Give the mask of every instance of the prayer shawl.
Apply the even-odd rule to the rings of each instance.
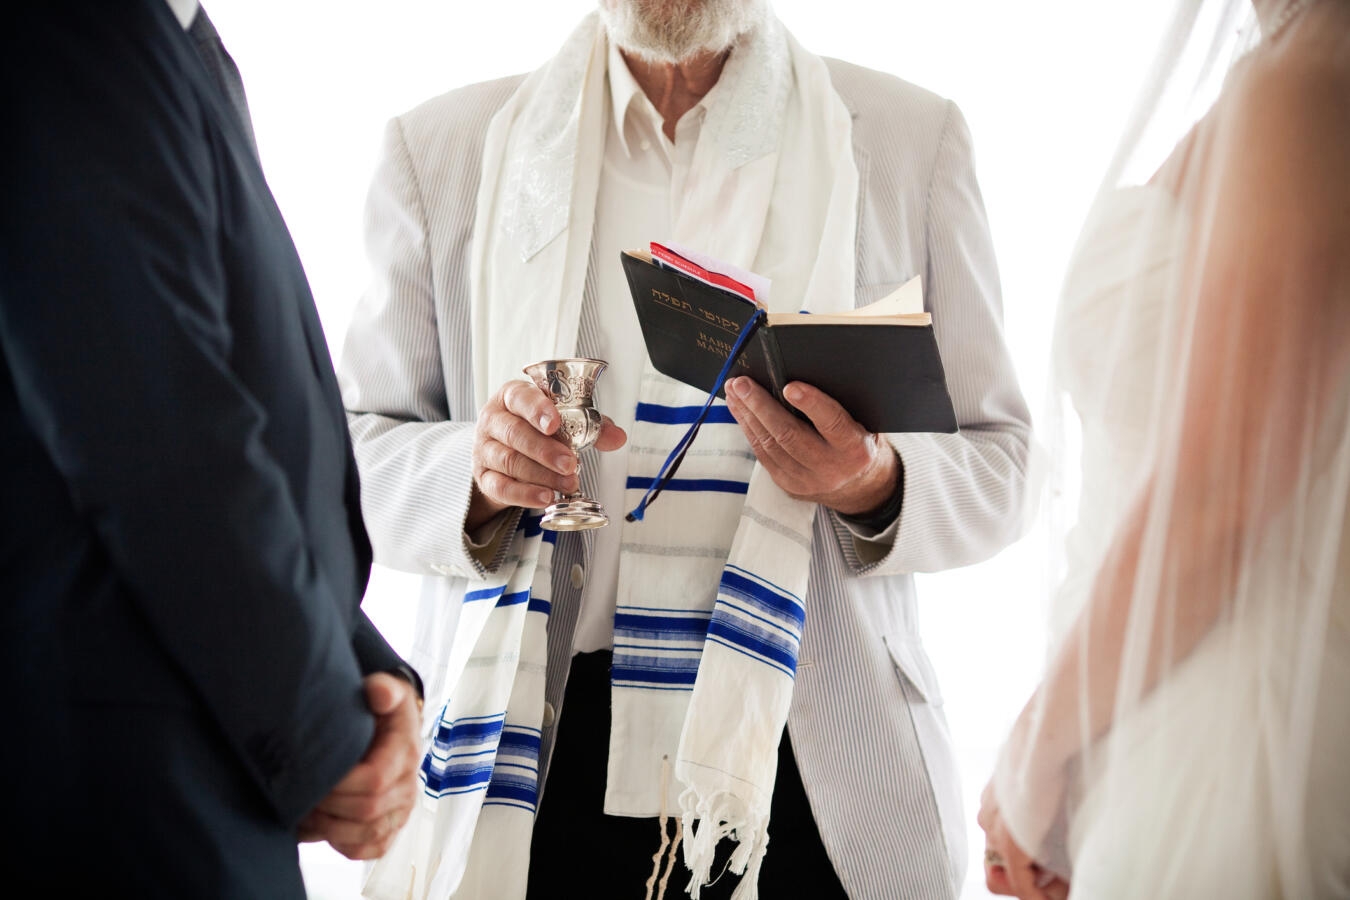
[[[714,848],[722,836],[738,841],[730,868],[744,874],[735,898],[756,898],[781,733],[786,721],[804,617],[814,506],[787,497],[755,460],[724,404],[717,403],[676,477],[641,522],[627,523],[612,509],[610,528],[623,528],[612,671],[612,726],[605,811],[618,815],[665,817],[667,797],[677,797],[693,897],[710,879]],[[368,877],[364,892],[372,898],[524,898],[536,802],[553,535],[539,530],[537,513],[524,515],[506,561],[488,581],[465,592],[444,670],[431,679],[446,686],[422,769],[425,793],[395,845]],[[824,62],[803,50],[772,16],[734,47],[711,98],[674,235],[660,235],[772,278],[772,310],[827,312],[852,308],[858,176],[852,155],[851,116],[833,89]],[[490,123],[485,142],[470,270],[476,395],[479,405],[532,361],[574,355],[608,119],[605,31],[594,13],[570,37],[557,57],[527,78]],[[635,505],[707,397],[657,373],[647,364],[629,448],[628,502]]]

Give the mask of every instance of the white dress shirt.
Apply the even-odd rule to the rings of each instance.
[[[624,273],[616,261],[623,250],[645,248],[651,240],[666,241],[674,231],[685,194],[685,186],[709,104],[716,102],[716,86],[678,121],[673,142],[664,134],[662,117],[634,79],[616,45],[610,43],[607,82],[612,105],[597,201],[595,236],[597,259],[597,293],[600,357],[611,364],[597,385],[596,406],[631,434],[643,369],[648,357]],[[597,497],[611,518],[611,525],[596,532],[591,568],[586,574],[574,644],[576,653],[611,648],[617,587],[627,473],[626,447],[620,451],[595,454],[599,461],[586,461],[597,468]]]
[[[167,4],[185,31],[191,24],[200,5],[198,0],[166,0]]]

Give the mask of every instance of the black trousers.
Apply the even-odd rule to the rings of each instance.
[[[608,816],[603,813],[610,725],[609,651],[574,656],[547,783],[532,837],[528,899],[586,897],[622,900],[642,900],[661,839],[658,820]],[[779,766],[771,808],[769,847],[759,879],[760,896],[768,900],[808,898],[815,900],[846,900],[847,896],[833,870],[812,817],[786,732],[779,747]],[[738,877],[728,871],[701,892],[701,900],[726,900],[735,888]],[[668,900],[682,898],[690,874],[680,852],[666,892]],[[714,876],[724,869],[734,844],[724,840],[713,868]],[[666,826],[673,836],[673,820]]]

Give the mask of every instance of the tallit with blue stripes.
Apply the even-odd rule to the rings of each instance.
[[[713,850],[723,836],[737,842],[730,869],[743,874],[735,900],[752,900],[769,839],[768,820],[779,746],[788,711],[805,611],[814,506],[786,496],[757,462],[724,404],[717,402],[675,477],[640,522],[622,522],[622,510],[609,510],[612,528],[623,528],[614,637],[612,724],[605,809],[610,814],[644,817],[680,813],[691,897],[712,879]],[[364,893],[371,898],[524,898],[535,807],[553,535],[539,530],[537,513],[528,513],[512,539],[506,563],[463,598],[441,671],[432,678],[449,693],[436,718],[423,768],[424,796],[408,825],[367,879]],[[700,136],[675,233],[661,236],[773,279],[772,310],[828,312],[852,308],[858,174],[852,156],[851,116],[834,90],[823,61],[805,52],[771,14],[755,32],[742,38],[726,63]],[[574,355],[608,119],[605,72],[608,49],[604,30],[594,13],[586,18],[553,60],[528,77],[493,119],[485,140],[470,271],[475,393],[479,405],[531,362]],[[628,502],[636,503],[707,397],[657,373],[647,364],[628,448]]]

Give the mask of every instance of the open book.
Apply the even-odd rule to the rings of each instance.
[[[790,411],[781,391],[792,380],[811,384],[833,397],[863,426],[873,432],[957,432],[957,424],[929,314],[923,311],[921,280],[917,277],[870,306],[824,316],[801,313],[769,313],[748,339],[728,376],[748,375],[772,392]],[[705,392],[711,390],[743,327],[763,304],[767,280],[689,253],[653,243],[652,250],[623,251],[621,258],[649,355],[657,371]]]

